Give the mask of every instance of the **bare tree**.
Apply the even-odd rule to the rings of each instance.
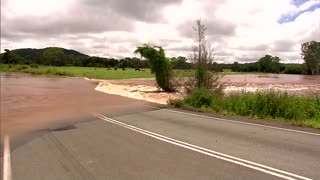
[[[209,71],[209,63],[213,63],[214,57],[213,50],[210,45],[206,40],[206,32],[207,28],[202,23],[201,19],[197,19],[199,20],[196,20],[196,24],[193,28],[193,29],[195,33],[193,51],[189,58],[195,64],[196,68],[195,75],[191,80],[191,82],[189,82],[189,87],[192,86],[195,88],[216,89],[219,85],[219,81],[220,77],[217,75],[215,75]]]

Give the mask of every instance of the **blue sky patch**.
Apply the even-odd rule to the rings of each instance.
[[[296,6],[297,7],[298,7],[311,0],[292,0],[291,4]]]
[[[306,12],[310,12],[314,11],[319,8],[320,8],[320,2],[315,4],[314,4],[307,8],[303,10],[292,12],[290,12],[286,14],[281,15],[277,22],[280,24],[282,24],[292,22],[298,17],[302,14]],[[298,7],[299,6],[309,1],[310,0],[293,0],[292,3],[294,5]]]

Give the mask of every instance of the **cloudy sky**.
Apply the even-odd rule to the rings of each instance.
[[[136,46],[146,43],[163,46],[169,56],[188,56],[193,42],[193,26],[196,19],[201,18],[207,28],[207,39],[215,50],[215,60],[220,63],[247,62],[257,61],[262,55],[269,54],[278,56],[285,62],[302,62],[300,54],[300,43],[313,40],[320,41],[320,0],[1,0],[1,53],[6,48],[10,49],[23,48],[41,48],[51,46],[73,49],[93,56],[114,57],[118,58],[128,56],[132,56]]]

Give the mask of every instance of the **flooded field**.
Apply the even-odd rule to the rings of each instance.
[[[221,81],[226,85],[225,92],[234,92],[244,90],[250,92],[261,90],[266,90],[271,89],[275,90],[286,91],[291,94],[302,95],[320,94],[320,76],[296,75],[278,74],[274,74],[256,75],[250,74],[252,75],[227,75],[223,77]]]
[[[101,92],[95,90],[99,82],[94,80],[85,80],[82,78],[65,78],[38,76],[34,76],[26,74],[8,73],[1,73],[1,133],[17,134],[27,132],[46,129],[46,128],[53,129],[59,125],[81,120],[85,120],[93,112],[101,111],[105,113],[126,113],[134,109],[144,109],[149,104],[145,101],[132,100],[129,95],[118,96],[106,93],[114,91],[112,94],[117,94],[118,90],[114,86],[107,88],[107,91],[103,91],[103,86]],[[227,75],[222,78],[221,82],[225,84],[225,92],[234,92],[242,90],[251,91],[268,89],[285,90],[290,93],[299,94],[320,94],[320,80],[319,76],[288,75]],[[111,80],[107,82],[117,85],[121,85],[123,91],[132,92],[132,99],[138,92],[127,87],[139,86],[139,88],[146,91],[148,87],[154,91],[156,82],[152,79],[135,79],[133,80]],[[172,96],[161,93],[158,96],[154,95],[158,92],[147,92],[147,97],[150,99],[162,98],[161,101],[166,102],[166,98]],[[143,99],[145,96],[140,96],[135,99]],[[154,100],[150,102],[158,102]]]

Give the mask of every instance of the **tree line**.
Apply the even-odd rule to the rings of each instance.
[[[99,57],[95,56],[89,56],[78,52],[73,50],[68,50],[63,48],[51,47],[48,48],[40,49],[18,49],[10,51],[9,49],[5,49],[4,53],[0,55],[0,63],[7,64],[25,64],[27,65],[34,64],[50,66],[70,66],[93,67],[119,68],[151,68],[150,60],[133,57],[127,57],[120,59]],[[180,56],[178,57],[174,57],[170,59],[172,61],[172,65],[174,69],[192,69],[192,63],[188,63],[185,57]]]
[[[41,49],[23,49],[11,50],[5,49],[5,53],[0,55],[0,63],[7,64],[35,64],[51,66],[70,66],[93,67],[120,68],[151,68],[151,64],[148,58],[127,57],[120,59],[89,56],[73,50],[68,50],[63,48],[53,47]],[[223,63],[219,64],[211,60],[207,65],[209,71],[221,72],[225,69],[230,69],[234,72],[258,72],[275,73],[298,74],[313,74],[311,75],[319,74],[320,62],[320,42],[312,41],[301,44],[301,53],[304,63],[302,64],[296,64],[288,63],[290,64],[281,63],[281,60],[278,56],[266,55],[260,58],[257,62],[245,63],[234,62],[233,64],[227,64]],[[193,69],[197,66],[195,62],[191,62],[185,57],[180,56],[168,58],[171,63],[173,69]]]

